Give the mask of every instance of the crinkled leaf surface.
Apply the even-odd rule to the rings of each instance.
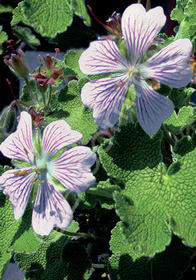
[[[68,242],[71,238],[59,232],[52,231],[52,240],[49,235],[49,237],[42,238],[42,242],[39,247],[35,254],[16,254],[15,260],[18,265],[20,269],[26,272],[25,279],[48,280],[54,280],[83,279],[89,268],[89,263],[87,255],[83,247],[80,246],[73,242]],[[78,224],[74,220],[71,225],[66,231],[72,232],[76,232],[78,229]]]
[[[20,21],[34,28],[36,32],[40,33],[42,36],[55,37],[56,34],[65,31],[70,24],[72,23],[72,19],[73,15],[68,2],[63,0],[33,0],[29,1],[25,0],[18,4],[18,6],[14,12],[13,15],[12,25],[16,24]]]
[[[170,245],[166,249],[165,251],[159,254],[156,254],[154,258],[142,257],[140,259],[134,260],[137,255],[133,246],[132,249],[127,243],[122,234],[120,227],[121,222],[120,221],[112,231],[112,237],[110,243],[110,248],[114,254],[110,257],[108,266],[111,277],[112,280],[128,280],[126,279],[149,280],[153,279],[156,280],[178,280],[182,275],[184,271],[190,264],[190,260],[191,254],[193,250],[187,247],[182,244],[180,239],[174,236]]]
[[[89,80],[87,78],[83,78],[78,81],[74,80],[69,82],[68,86],[61,90],[59,94],[53,95],[52,103],[54,109],[46,115],[46,120],[49,122],[60,119],[64,119],[71,127],[71,128],[80,132],[83,134],[82,142],[85,143],[91,138],[91,134],[97,129],[97,125],[93,122],[92,111],[82,104],[80,94],[82,86]]]
[[[2,31],[2,28],[4,27],[0,26],[0,44],[4,43],[7,39],[8,38],[6,32]]]
[[[177,20],[180,24],[178,32],[176,36],[176,38],[189,38],[193,40],[195,39],[196,21],[196,0],[182,0],[184,1],[178,0],[176,8],[172,11],[171,17],[173,20]]]
[[[14,218],[13,211],[11,204],[10,204],[8,196],[5,196],[0,190],[0,276],[4,271],[4,267],[9,261],[14,252],[22,252],[31,253],[36,252],[41,241],[38,239],[31,226],[31,207],[27,207],[24,216],[20,219],[16,221]],[[4,167],[0,166],[0,175],[10,167]]]
[[[71,0],[70,3],[71,9],[73,9],[75,15],[76,15],[82,18],[84,22],[85,23],[89,25],[90,25],[91,22],[89,14],[88,14],[86,9],[85,2],[82,0]]]
[[[97,202],[99,202],[102,208],[112,209],[114,206],[114,202],[113,195],[114,191],[119,190],[120,190],[120,187],[119,186],[112,183],[111,180],[108,179],[107,181],[103,182],[98,182],[100,183],[96,186],[91,186],[91,188],[81,194],[80,198],[83,202],[84,207],[93,208],[96,206]]]
[[[2,52],[1,45],[1,44],[5,42],[7,39],[8,38],[6,32],[2,31],[2,27],[3,28],[0,24],[0,55],[1,55],[3,51]]]
[[[187,106],[188,107],[183,106],[179,111],[177,115],[175,111],[172,114],[164,123],[167,127],[167,129],[175,134],[177,134],[181,131],[183,131],[186,127],[190,127],[196,120],[196,111],[193,107]]]
[[[5,13],[12,12],[13,11],[13,7],[6,5],[0,4],[0,13]]]
[[[68,1],[64,0],[35,0],[27,1],[29,0],[24,0],[20,2],[13,12],[12,26],[19,23],[21,21],[26,24],[34,28],[36,32],[40,33],[43,36],[51,37],[55,37],[59,33],[61,33],[67,30],[67,27],[71,25],[73,18],[73,13],[83,18],[83,22],[90,24],[90,18],[87,13],[85,6],[82,0],[73,1],[75,0]]]
[[[39,39],[36,38],[35,35],[33,35],[32,31],[28,28],[22,27],[20,26],[16,26],[12,29],[14,29],[14,34],[27,44],[29,46],[32,48],[33,48],[40,45],[40,43]]]
[[[165,165],[161,163],[160,142],[161,134],[158,133],[150,137],[145,134],[141,129],[130,124],[125,127],[121,127],[120,131],[115,135],[113,144],[109,141],[102,145],[99,151],[101,161],[109,176],[117,178],[125,183],[125,189],[114,194],[114,198],[116,202],[116,210],[122,221],[121,228],[123,235],[129,246],[134,246],[138,256],[142,255],[152,256],[157,252],[163,251],[168,244],[170,244],[172,232],[180,236],[187,244],[195,246],[196,242],[195,233],[196,229],[196,171],[195,167],[192,163],[196,158],[196,149],[186,153],[185,155],[171,165],[168,170]],[[110,145],[112,146],[105,154],[104,151]]]
[[[169,93],[169,97],[173,102],[176,109],[180,109],[181,107],[189,105],[191,97],[195,90],[195,89],[190,87],[188,88],[185,87],[181,89],[168,89]]]
[[[82,52],[82,50],[69,50],[66,54],[64,58],[64,62],[66,66],[67,66],[72,70],[74,71],[77,78],[80,78],[86,76],[80,71],[78,63],[79,57],[81,56]]]

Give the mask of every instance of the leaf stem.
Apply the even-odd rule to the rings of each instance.
[[[92,234],[85,233],[79,232],[71,232],[57,228],[55,226],[54,230],[55,230],[69,236],[77,236],[87,238],[98,240],[104,240],[104,238],[97,236],[96,236]]]
[[[49,84],[49,93],[48,97],[47,106],[49,106],[51,100],[52,90],[52,86],[53,85]]]
[[[25,81],[30,95],[35,105],[36,103],[37,105],[37,101],[31,89],[29,82],[27,78],[24,78]]]
[[[164,124],[162,124],[161,127],[161,129],[166,140],[167,140],[170,145],[175,146],[175,142],[170,136]]]

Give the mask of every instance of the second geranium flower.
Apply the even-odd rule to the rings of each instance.
[[[147,82],[148,78],[175,88],[179,88],[185,86],[191,81],[193,74],[188,62],[192,49],[192,45],[189,39],[178,39],[155,54],[146,61],[144,57],[147,50],[152,43],[155,37],[160,31],[165,24],[166,18],[161,7],[154,8],[146,12],[145,8],[140,4],[131,4],[124,12],[122,16],[122,33],[126,48],[124,56],[120,51],[116,43],[111,40],[99,40],[92,42],[87,50],[83,52],[79,60],[79,65],[82,72],[88,75],[104,73],[106,74],[113,73],[112,76],[91,81],[85,84],[82,89],[81,96],[82,102],[93,111],[94,122],[99,125],[100,129],[106,129],[112,126],[118,122],[122,106],[129,88],[132,83],[135,89],[135,105],[137,117],[140,124],[146,133],[150,135],[156,133],[159,129],[163,121],[170,117],[174,109],[172,101],[168,98],[159,94]]]

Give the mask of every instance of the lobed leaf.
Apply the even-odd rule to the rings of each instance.
[[[120,226],[124,239],[127,243],[127,246],[134,247],[138,258],[142,255],[150,256],[154,256],[155,253],[163,251],[170,242],[173,233],[181,237],[183,241],[192,246],[196,246],[196,240],[194,232],[196,231],[196,169],[193,163],[196,158],[196,149],[189,150],[178,160],[171,165],[168,170],[165,165],[161,162],[160,143],[161,135],[158,133],[152,136],[148,136],[137,126],[130,124],[125,127],[121,127],[119,132],[116,133],[113,142],[106,140],[99,150],[100,158],[103,166],[109,175],[122,181],[125,185],[125,189],[118,192],[117,190],[114,195],[116,212],[120,217],[122,221]]]

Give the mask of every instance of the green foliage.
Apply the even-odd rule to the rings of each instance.
[[[82,53],[82,50],[69,50],[66,54],[64,58],[64,62],[67,67],[73,71],[74,71],[75,75],[77,78],[81,78],[85,76],[80,70],[79,68],[78,61],[79,58]]]
[[[8,263],[14,252],[19,252],[32,253],[36,252],[41,241],[37,238],[31,226],[31,206],[29,205],[26,210],[24,216],[20,219],[16,221],[13,215],[13,210],[8,198],[8,196],[5,196],[0,190],[0,275],[4,275],[3,274]],[[0,172],[1,174],[10,168],[6,166],[4,168],[0,165]]]
[[[178,31],[176,35],[176,39],[179,38],[190,38],[195,45],[195,39],[196,39],[195,35],[196,25],[196,0],[178,0],[177,3],[176,8],[172,11],[171,16],[172,20],[177,20],[180,24]]]
[[[3,50],[2,49],[2,45],[8,38],[6,32],[2,31],[3,28],[0,24],[0,56],[2,54]]]
[[[12,12],[13,11],[13,7],[12,7],[8,5],[4,5],[0,4],[0,13],[5,13]]]
[[[185,128],[189,129],[192,124],[195,123],[196,119],[196,111],[193,107],[187,106],[188,107],[183,106],[179,111],[177,115],[175,111],[174,111],[170,117],[170,118],[165,121],[164,122],[164,123],[169,131],[175,134],[179,134],[178,133],[183,131]]]
[[[156,253],[163,251],[170,242],[172,232],[180,236],[188,244],[195,246],[196,242],[195,234],[196,226],[195,220],[196,216],[196,211],[195,207],[196,199],[196,176],[194,164],[190,164],[196,159],[196,149],[192,150],[171,165],[168,170],[161,161],[160,144],[161,134],[158,133],[152,136],[148,136],[138,127],[135,129],[131,124],[126,127],[121,127],[120,131],[116,133],[112,145],[111,141],[106,141],[100,148],[99,153],[101,161],[108,175],[120,179],[125,185],[125,189],[118,192],[116,191],[114,195],[116,211],[123,222],[119,224],[125,241],[127,242],[127,246],[134,247],[134,253],[133,258],[139,258],[141,255],[152,256]],[[109,144],[111,147],[104,153]]]
[[[184,106],[190,105],[191,97],[195,89],[190,87],[188,88],[185,87],[181,89],[169,89],[169,97],[173,102],[176,109],[179,109]],[[167,88],[169,88],[168,86]]]
[[[126,279],[149,280],[153,279],[156,280],[176,280],[180,278],[185,270],[190,264],[191,254],[193,250],[189,248],[182,245],[181,240],[174,236],[171,243],[164,252],[157,254],[154,258],[142,257],[139,259],[135,260],[135,248],[128,246],[127,242],[124,239],[120,227],[121,222],[116,224],[116,226],[112,231],[112,237],[110,243],[110,248],[114,254],[110,257],[108,266],[111,277],[112,280],[128,280]]]
[[[40,41],[33,35],[31,30],[28,28],[23,27],[19,26],[16,26],[12,29],[14,30],[14,34],[29,46],[32,48],[36,48],[35,47],[40,45]]]
[[[60,119],[64,119],[71,127],[71,128],[80,132],[83,134],[82,143],[86,143],[91,137],[91,134],[96,130],[97,126],[94,122],[92,115],[92,111],[83,105],[81,101],[80,95],[81,89],[84,84],[88,79],[84,78],[78,81],[74,80],[68,83],[68,87],[66,87],[56,94],[52,96],[52,102],[51,102],[54,106],[54,110],[48,112],[45,117],[48,123]]]
[[[112,183],[111,180],[108,179],[107,181],[103,182],[99,182],[99,184],[97,186],[93,186],[88,190],[87,191],[82,193],[80,197],[83,203],[83,207],[88,208],[93,208],[96,206],[97,202],[99,202],[102,208],[112,209],[114,206],[113,192],[118,191],[121,189],[118,185]]]
[[[25,279],[50,280],[60,280],[77,279],[83,280],[85,274],[89,271],[90,265],[87,255],[83,247],[74,242],[69,242],[71,238],[59,232],[53,231],[49,237],[40,238],[42,241],[36,253],[32,254],[15,254],[15,260],[18,265],[20,269],[26,272]],[[78,224],[73,221],[71,225],[67,230],[74,233],[78,230]]]
[[[67,27],[71,25],[73,18],[73,13],[83,18],[83,22],[90,24],[90,19],[88,15],[84,4],[82,0],[76,0],[78,1],[70,0],[72,1],[56,0],[35,0],[27,1],[29,0],[24,0],[20,2],[13,12],[12,26],[17,24],[21,22],[25,24],[34,28],[36,32],[40,33],[43,36],[51,37],[55,37],[59,33],[61,33],[67,30]]]

